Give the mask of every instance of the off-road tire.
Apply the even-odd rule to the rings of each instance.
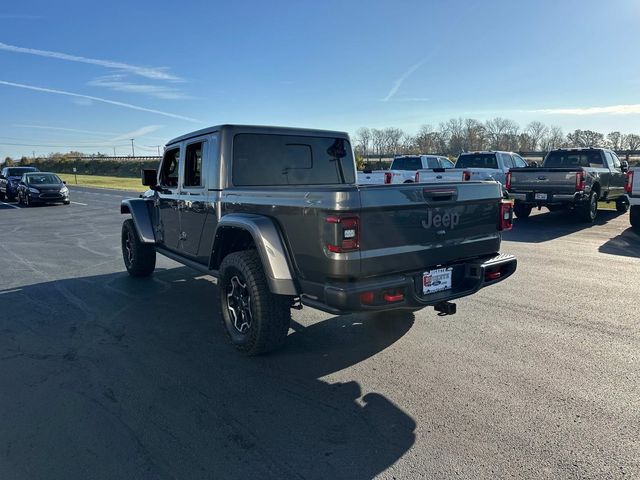
[[[527,219],[530,215],[532,210],[532,206],[527,205],[520,203],[516,201],[514,205],[514,213],[517,218],[522,220]]]
[[[222,321],[228,336],[237,350],[251,356],[269,352],[281,347],[285,343],[291,320],[291,297],[274,294],[270,291],[259,255],[255,250],[232,252],[224,258],[220,267],[219,291]],[[247,327],[241,311],[246,311],[248,305],[250,323]],[[236,288],[240,290],[241,300],[236,299]],[[234,309],[235,304],[242,301],[244,305]],[[240,331],[246,327],[245,332]],[[232,311],[236,313],[234,318]]]
[[[625,196],[620,196],[616,201],[616,211],[620,213],[625,213],[629,210],[629,206],[630,207],[628,198]]]
[[[593,223],[597,217],[598,209],[598,197],[597,192],[593,191],[592,190],[586,203],[578,208],[578,213],[580,220],[586,223]]]
[[[630,223],[632,227],[632,228],[636,233],[640,234],[640,206],[636,205],[630,207]]]
[[[127,270],[130,275],[136,277],[145,277],[151,275],[155,269],[156,261],[156,252],[153,244],[146,244],[141,242],[132,219],[128,219],[123,222],[121,238],[121,243],[124,263]]]

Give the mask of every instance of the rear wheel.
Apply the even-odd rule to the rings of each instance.
[[[256,355],[274,350],[284,345],[291,320],[290,297],[271,294],[258,253],[254,250],[230,253],[221,263],[219,288],[222,319],[227,333],[235,348],[248,355]]]
[[[631,206],[630,213],[630,222],[632,227],[634,231],[640,234],[640,206],[638,205],[633,205],[635,206]]]
[[[624,196],[619,197],[616,201],[616,208],[617,212],[622,213],[626,213],[629,209],[629,201],[625,194],[625,196]]]
[[[517,218],[520,219],[527,219],[530,215],[532,210],[532,206],[524,204],[521,203],[516,201],[514,207],[514,212]]]
[[[154,271],[156,262],[156,253],[154,245],[142,243],[139,238],[132,219],[127,219],[123,224],[121,237],[121,241],[123,257],[126,269],[131,276],[138,277],[149,276]]]
[[[586,203],[579,208],[579,213],[580,219],[584,222],[589,223],[593,223],[597,217],[598,207],[598,195],[596,191],[592,191]]]

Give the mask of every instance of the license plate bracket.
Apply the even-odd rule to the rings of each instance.
[[[422,280],[422,285],[423,295],[431,294],[452,289],[452,275],[453,271],[452,267],[447,267],[445,268],[433,269],[423,273]]]

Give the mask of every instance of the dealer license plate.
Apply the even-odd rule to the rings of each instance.
[[[535,200],[547,200],[548,196],[546,193],[535,193]]]
[[[451,289],[452,285],[452,267],[447,268],[443,268],[431,270],[423,273],[423,294],[430,294],[446,290]]]

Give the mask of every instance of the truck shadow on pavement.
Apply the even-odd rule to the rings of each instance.
[[[609,254],[630,257],[640,258],[640,236],[630,228],[615,237],[610,239],[606,243],[599,247],[599,252]]]
[[[289,335],[287,346],[279,353],[253,358],[242,357],[228,344],[218,313],[217,289],[210,280],[184,267],[157,271],[151,279],[134,279],[123,273],[60,280],[0,291],[2,305],[21,306],[0,322],[0,409],[3,424],[0,435],[0,478],[65,478],[335,478],[370,479],[397,462],[414,445],[416,422],[383,395],[363,392],[358,382],[323,378],[376,355],[401,338],[413,325],[413,315],[330,317],[315,323],[305,320],[303,310],[293,316],[304,325]]]
[[[567,212],[544,212],[533,214],[527,219],[515,219],[513,229],[503,234],[504,240],[509,241],[532,243],[541,243],[565,236],[573,234],[580,231],[604,225],[624,214],[611,210],[600,210],[595,222],[591,224],[579,221],[573,213]]]

